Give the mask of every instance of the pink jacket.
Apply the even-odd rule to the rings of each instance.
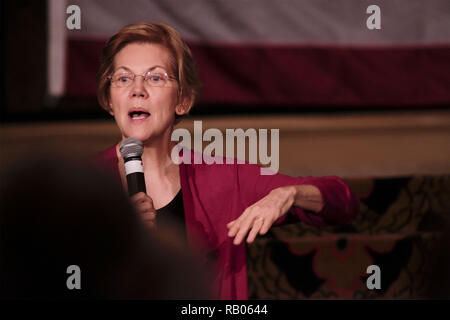
[[[351,222],[359,211],[359,201],[344,182],[337,176],[315,177],[291,177],[283,174],[267,175],[260,175],[260,166],[255,164],[193,164],[193,158],[194,152],[188,149],[182,149],[181,154],[186,150],[191,152],[192,164],[180,164],[179,168],[185,215],[187,237],[194,248],[197,240],[204,243],[210,252],[217,256],[218,268],[214,286],[219,299],[248,299],[247,284],[246,252],[245,241],[237,246],[232,244],[233,239],[227,236],[228,231],[226,224],[240,216],[245,209],[265,196],[272,190],[281,186],[307,184],[316,186],[321,192],[324,200],[324,206],[320,212],[315,213],[292,206],[289,212],[305,223],[315,226],[323,226],[331,224],[345,224]],[[114,146],[99,154],[99,160],[120,180],[116,150]],[[279,224],[283,222],[285,215],[274,224]]]

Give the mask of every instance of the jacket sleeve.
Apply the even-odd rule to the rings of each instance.
[[[246,163],[237,165],[238,183],[244,203],[247,207],[260,200],[268,194],[274,189],[282,186],[297,185],[311,185],[315,186],[320,190],[324,203],[320,212],[313,212],[296,206],[292,206],[289,211],[275,222],[275,225],[285,222],[287,216],[293,217],[306,223],[317,227],[329,225],[338,225],[350,223],[356,216],[359,210],[359,200],[342,179],[336,176],[310,177],[291,177],[283,174],[265,175],[261,175],[260,168],[263,168],[259,165]]]

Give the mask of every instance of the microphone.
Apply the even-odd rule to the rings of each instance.
[[[143,143],[139,139],[133,138],[128,138],[123,140],[120,146],[120,152],[124,160],[126,177],[127,181],[129,197],[139,192],[143,192],[146,193],[146,189],[145,182],[143,166],[141,157],[143,152]]]

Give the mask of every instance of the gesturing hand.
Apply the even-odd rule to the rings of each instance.
[[[143,192],[140,192],[130,197],[132,203],[144,222],[151,228],[154,228],[156,225],[156,211],[154,208],[152,199],[148,195]]]
[[[248,243],[252,243],[259,232],[260,236],[266,233],[274,222],[288,211],[294,202],[295,190],[290,187],[280,187],[275,189],[274,189],[266,196],[246,209],[238,219],[234,220],[227,224],[227,228],[229,229],[228,236],[231,237],[235,237],[233,242],[235,245],[239,245],[250,230],[247,240]]]

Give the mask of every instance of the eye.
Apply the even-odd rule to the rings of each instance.
[[[120,76],[117,81],[122,83],[126,83],[130,81],[131,81],[131,77],[129,76]]]
[[[163,75],[159,73],[150,73],[152,74],[148,74],[147,77],[148,81],[155,84],[164,82],[164,78],[165,79]]]
[[[116,83],[116,85],[121,85],[131,83],[133,79],[133,76],[127,73],[121,73],[116,75],[115,74],[112,78],[112,81]]]

